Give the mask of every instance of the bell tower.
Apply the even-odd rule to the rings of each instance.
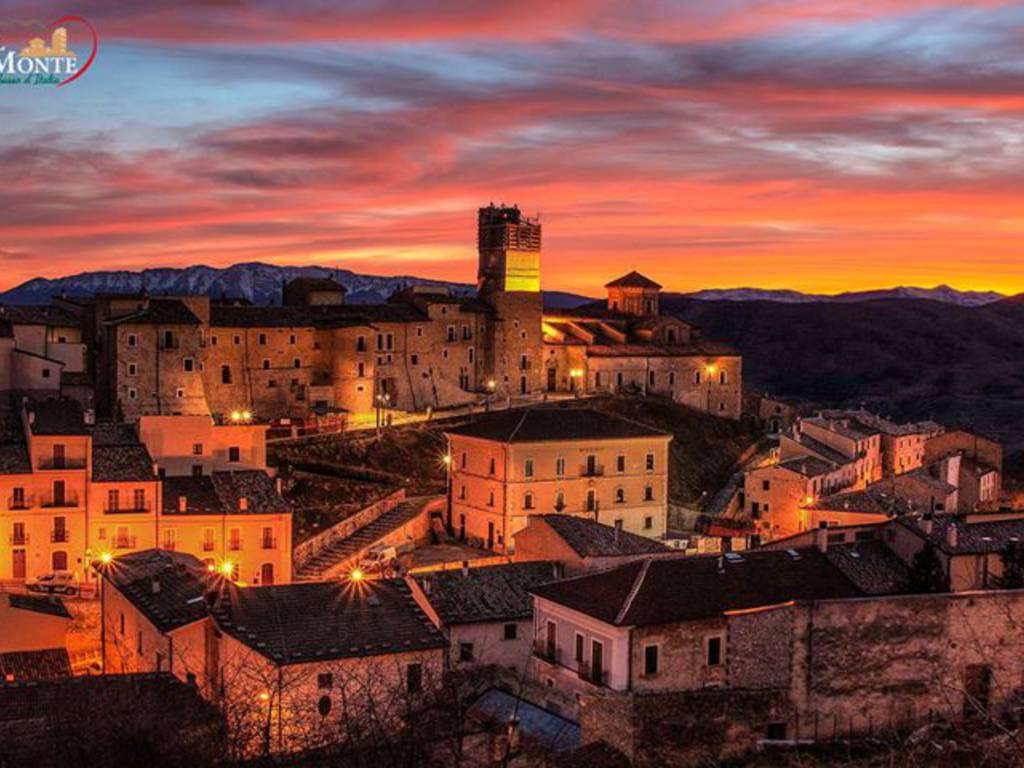
[[[494,309],[494,314],[482,358],[483,382],[493,382],[492,391],[502,394],[521,395],[537,392],[540,388],[543,351],[542,318],[543,304],[540,284],[541,226],[538,219],[525,217],[517,206],[491,205],[478,210],[478,297]]]

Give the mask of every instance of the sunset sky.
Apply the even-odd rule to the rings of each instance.
[[[19,49],[56,18],[72,12],[88,19],[101,37],[98,57],[85,76],[64,88],[0,85],[0,238],[1,289],[32,278],[94,270],[263,261],[473,281],[475,210],[489,201],[515,203],[544,222],[544,287],[595,294],[606,280],[636,267],[673,290],[746,286],[830,292],[905,284],[1024,293],[1024,5],[998,2],[917,0],[622,0],[475,2],[456,0],[232,2],[127,2],[8,0],[0,20],[0,45]],[[88,54],[82,28],[69,26],[69,48]]]

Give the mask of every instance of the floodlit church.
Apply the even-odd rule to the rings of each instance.
[[[263,306],[199,296],[117,295],[59,301],[61,309],[78,315],[83,340],[94,347],[97,413],[133,421],[147,415],[200,414],[221,417],[243,409],[261,420],[309,418],[378,410],[422,411],[477,403],[489,398],[542,399],[548,393],[634,392],[664,396],[699,410],[734,419],[740,416],[742,373],[739,353],[702,337],[697,328],[660,312],[660,285],[635,271],[607,284],[608,300],[570,310],[545,311],[541,286],[542,224],[514,207],[490,205],[478,210],[478,277],[476,295],[458,295],[441,286],[411,286],[379,304],[346,304],[344,286],[330,278],[294,280],[283,287],[281,305]]]

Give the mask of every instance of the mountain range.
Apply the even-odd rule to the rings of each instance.
[[[407,286],[428,284],[443,286],[457,294],[469,294],[475,289],[472,284],[440,281],[412,276],[380,276],[359,274],[348,270],[308,266],[280,266],[250,261],[219,269],[201,265],[182,268],[158,268],[139,271],[93,271],[57,278],[35,278],[0,294],[0,302],[11,304],[43,304],[60,295],[76,297],[107,293],[148,293],[152,295],[206,294],[214,297],[243,298],[258,304],[279,303],[282,283],[297,277],[334,277],[348,289],[346,300],[351,303],[374,303],[384,301],[397,290]],[[796,291],[747,288],[703,290],[691,293],[665,295],[695,300],[736,302],[761,301],[790,304],[829,303],[845,303],[892,299],[923,299],[961,306],[982,306],[1005,298],[996,292],[958,291],[948,286],[939,286],[931,289],[906,287],[830,295],[801,293]],[[573,307],[589,302],[592,298],[565,292],[545,291],[545,304],[554,309]]]

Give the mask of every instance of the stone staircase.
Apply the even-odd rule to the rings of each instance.
[[[319,549],[315,554],[296,568],[294,579],[298,581],[312,581],[330,578],[342,571],[347,563],[423,512],[426,505],[436,500],[437,496],[421,496],[406,499],[346,536],[337,538]]]

